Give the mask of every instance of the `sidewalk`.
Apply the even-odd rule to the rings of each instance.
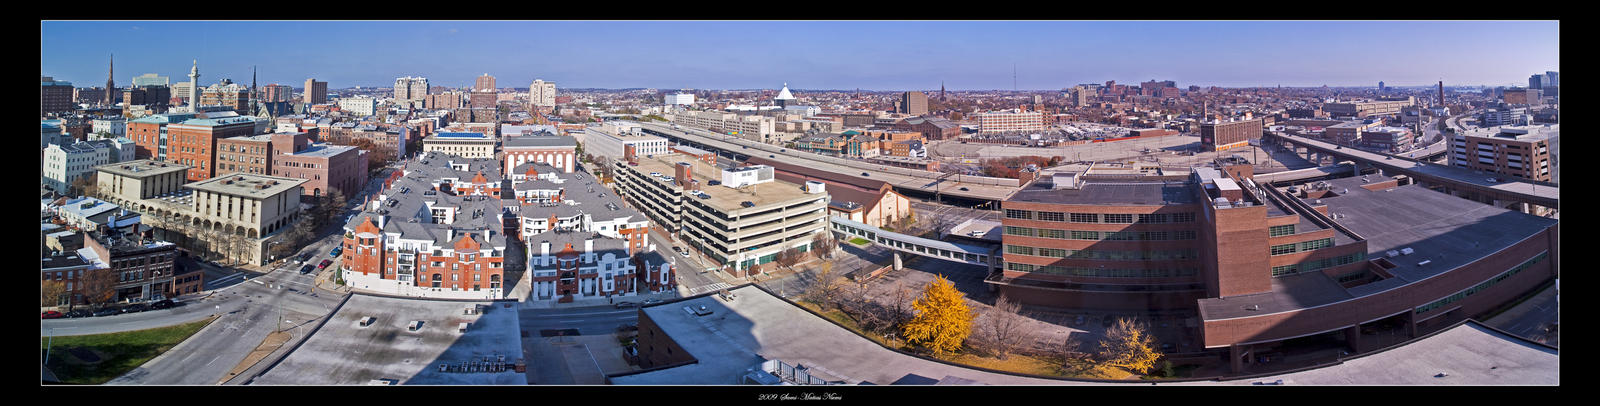
[[[558,298],[523,300],[516,306],[520,309],[552,309],[608,306],[612,306],[616,303],[625,301],[639,304],[648,299],[655,299],[666,301],[684,297],[688,291],[680,284],[677,291],[626,296],[579,298],[575,298],[569,303],[558,303]]]

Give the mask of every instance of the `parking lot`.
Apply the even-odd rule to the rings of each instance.
[[[251,383],[258,385],[362,385],[384,380],[392,384],[427,385],[522,385],[527,383],[525,376],[509,366],[522,357],[517,309],[489,302],[436,301],[355,295],[319,330],[280,363]],[[458,329],[461,323],[468,323],[465,334]],[[466,309],[474,306],[477,314],[468,314]],[[373,320],[362,326],[363,318]]]

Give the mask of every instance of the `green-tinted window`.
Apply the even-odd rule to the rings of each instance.
[[[1293,274],[1298,272],[1297,265],[1291,264],[1292,265],[1287,265],[1272,267],[1271,271],[1272,276],[1279,276],[1284,275]]]
[[[1195,213],[1190,212],[1186,213],[1174,213],[1172,216],[1172,222],[1177,223],[1186,223],[1195,221]]]
[[[1004,229],[1005,234],[1008,235],[1025,236],[1030,237],[1034,236],[1034,229],[1025,227],[1005,226]]]
[[[1061,258],[1067,257],[1070,251],[1065,249],[1037,248],[1038,256]]]
[[[1036,229],[1038,237],[1058,239],[1066,239],[1066,231],[1057,229]]]
[[[1272,246],[1270,250],[1271,255],[1279,255],[1290,254],[1296,252],[1296,244],[1290,243],[1292,244],[1287,244]]]
[[[1276,226],[1270,227],[1269,232],[1270,236],[1274,237],[1287,235],[1291,235],[1295,233],[1295,225],[1284,225],[1280,226]]]
[[[1124,224],[1133,223],[1133,214],[1104,214],[1104,223],[1111,223]]]
[[[1029,246],[1007,245],[1006,248],[1006,252],[1009,254],[1034,255],[1034,248]]]
[[[1144,223],[1152,224],[1167,223],[1168,221],[1168,214],[1140,214],[1138,222],[1143,224]]]
[[[1071,231],[1071,239],[1080,240],[1100,240],[1100,233],[1095,231]]]
[[[1309,251],[1333,246],[1333,238],[1325,238],[1316,240],[1301,242],[1299,246],[1299,251]]]
[[[1077,223],[1099,223],[1099,215],[1094,213],[1070,213],[1070,221]]]
[[[1059,222],[1064,222],[1065,216],[1062,212],[1037,212],[1038,220],[1046,221]]]
[[[1034,212],[1026,210],[1006,209],[1005,212],[1006,218],[1017,219],[1025,219],[1030,220],[1034,218],[1033,216]]]

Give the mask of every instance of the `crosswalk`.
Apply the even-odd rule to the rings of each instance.
[[[731,288],[734,286],[727,283],[721,282],[693,288],[689,290],[691,296],[707,292],[717,291],[718,290]]]

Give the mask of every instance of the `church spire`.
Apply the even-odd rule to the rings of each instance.
[[[112,105],[114,99],[113,92],[115,88],[113,79],[114,75],[114,54],[112,54],[108,66],[108,75],[105,90],[104,104],[108,106]]]

